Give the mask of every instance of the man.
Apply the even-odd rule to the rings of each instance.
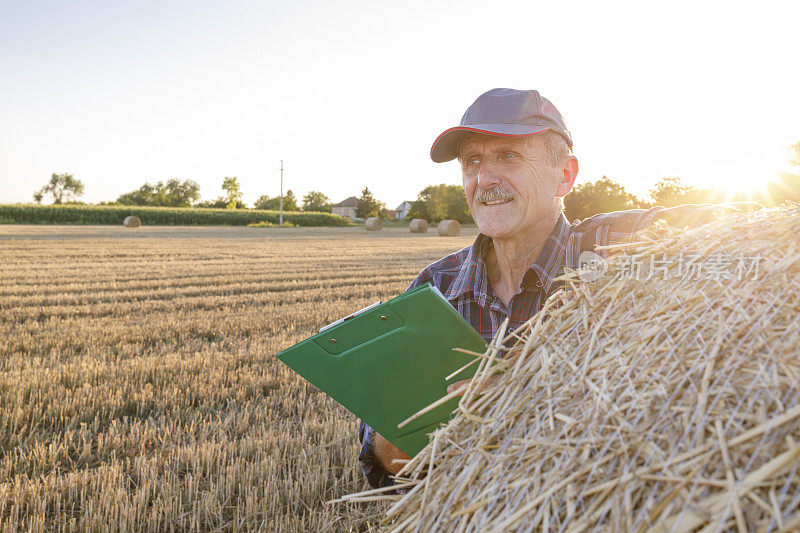
[[[554,281],[567,267],[576,269],[580,253],[601,245],[631,241],[638,230],[645,229],[658,215],[666,213],[664,208],[638,209],[595,215],[583,221],[568,222],[563,211],[563,198],[573,187],[578,171],[578,162],[572,151],[573,141],[561,115],[552,103],[533,90],[493,89],[480,96],[466,111],[459,126],[444,131],[435,141],[431,150],[431,158],[438,163],[458,159],[461,164],[463,184],[470,211],[481,233],[473,244],[426,267],[411,284],[409,290],[427,281],[437,287],[457,310],[487,341],[491,340],[502,322],[509,317],[509,331],[516,329],[539,311],[547,297],[564,285]],[[393,485],[390,475],[400,470],[403,464],[395,460],[409,458],[362,421],[359,432],[362,447],[359,459],[369,482],[374,487]]]

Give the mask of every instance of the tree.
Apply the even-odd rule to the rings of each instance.
[[[624,187],[604,175],[603,177],[593,182],[589,182],[578,185],[568,194],[564,198],[565,214],[569,220],[584,219],[595,214],[614,211],[643,207],[643,203],[634,195],[625,191]]]
[[[429,216],[426,210],[425,203],[421,200],[416,200],[411,202],[411,206],[406,216],[406,218],[410,220],[417,219],[422,219],[429,220]]]
[[[225,177],[222,186],[223,191],[225,191],[227,203],[226,208],[231,209],[235,209],[241,205],[242,194],[237,177]]]
[[[374,198],[371,192],[368,188],[362,189],[361,197],[359,197],[356,209],[356,217],[361,218],[376,217],[380,216],[382,209],[385,209],[385,204]]]
[[[261,195],[256,201],[254,205],[254,209],[265,210],[271,210],[278,211],[280,208],[280,196],[272,197],[272,198],[266,195]],[[287,190],[287,191],[283,198],[283,210],[286,211],[301,211],[300,210],[297,204],[296,198],[292,190]]]
[[[413,203],[406,218],[423,218],[432,222],[436,222],[447,219],[453,219],[468,223],[472,221],[463,187],[459,185],[451,185],[441,184],[428,186],[418,193],[418,199]]]
[[[288,190],[284,196],[283,201],[283,207],[284,211],[301,211],[297,203],[297,200],[292,190]]]
[[[324,212],[330,212],[332,211],[330,200],[327,196],[320,192],[316,191],[311,191],[303,197],[302,206],[303,211]]]
[[[662,179],[658,182],[650,189],[649,194],[655,204],[660,206],[669,207],[686,203],[688,197],[693,196],[694,188],[690,186],[683,185],[679,177],[667,177]]]
[[[200,186],[193,180],[181,181],[177,179],[169,179],[166,184],[160,181],[153,185],[146,183],[137,190],[119,196],[116,202],[125,205],[180,207],[189,207],[200,198]]]
[[[39,190],[34,193],[33,198],[37,203],[41,203],[45,195],[48,194],[52,196],[55,204],[61,204],[65,201],[74,201],[84,193],[84,184],[70,173],[52,173],[49,182]]]
[[[679,177],[668,177],[662,179],[658,182],[650,189],[649,194],[655,205],[669,207],[685,204],[696,203],[717,203],[726,201],[728,199],[725,191],[712,188],[701,189],[686,185],[684,185]]]
[[[798,172],[789,172],[781,173],[775,178],[768,181],[763,191],[740,191],[731,193],[724,190],[711,188],[705,189],[699,189],[681,184],[679,178],[664,178],[654,186],[650,193],[657,204],[667,207],[687,203],[712,203],[744,201],[757,202],[767,206],[774,206],[782,203],[786,200],[800,202],[800,141],[789,147],[790,155],[789,163],[798,168]]]
[[[258,210],[279,210],[279,197],[272,198],[267,195],[262,195],[255,201],[253,207]]]

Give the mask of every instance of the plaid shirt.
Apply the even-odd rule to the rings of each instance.
[[[472,245],[433,263],[427,267],[414,279],[408,290],[428,282],[437,287],[454,307],[488,342],[492,340],[503,321],[509,316],[509,331],[515,330],[539,311],[547,297],[565,286],[563,281],[554,280],[563,274],[565,267],[577,270],[580,253],[594,250],[595,245],[603,245],[633,242],[637,233],[647,228],[657,218],[678,213],[680,223],[692,225],[702,221],[711,213],[714,206],[687,205],[667,210],[662,207],[618,211],[599,214],[570,224],[562,211],[538,256],[524,276],[519,290],[512,298],[508,306],[494,293],[489,282],[484,257],[492,242],[490,237],[480,234]],[[374,455],[373,448],[374,430],[361,421],[358,435],[362,445],[359,460],[371,487],[392,486],[393,481]],[[605,251],[597,251],[598,255],[605,256]]]

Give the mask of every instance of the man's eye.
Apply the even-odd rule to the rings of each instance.
[[[501,156],[505,159],[512,159],[516,157],[517,155],[516,153],[510,152],[504,152]]]
[[[478,164],[480,161],[480,159],[476,157],[469,157],[466,162],[467,166],[472,166]]]

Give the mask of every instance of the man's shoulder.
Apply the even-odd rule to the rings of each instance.
[[[444,289],[441,285],[443,281],[448,282],[457,276],[470,254],[471,246],[469,246],[448,255],[428,265],[418,274],[409,287],[409,290],[415,288],[424,283],[428,282],[440,289]]]

